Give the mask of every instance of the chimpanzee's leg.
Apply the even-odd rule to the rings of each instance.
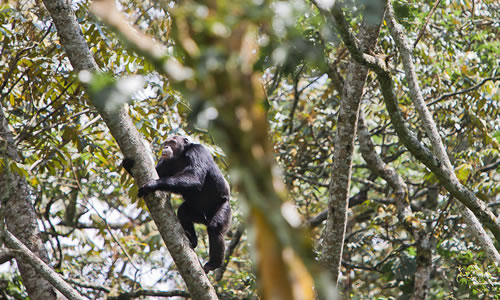
[[[224,239],[225,234],[229,228],[231,219],[231,211],[230,207],[229,202],[225,202],[219,209],[214,216],[209,224],[207,224],[207,228],[209,239],[209,255],[210,257],[208,262],[204,265],[204,269],[206,273],[219,267],[223,264],[225,250]]]
[[[193,224],[194,219],[195,219],[193,215],[193,211],[189,204],[185,202],[179,206],[177,214],[179,220],[181,224],[190,243],[190,246],[194,249],[197,245],[197,238],[195,230]]]

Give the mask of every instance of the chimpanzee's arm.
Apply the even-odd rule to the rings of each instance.
[[[200,145],[195,145],[198,147],[192,147],[186,155],[188,161],[188,165],[182,171],[167,177],[162,177],[159,179],[148,183],[139,189],[138,197],[143,197],[152,192],[157,190],[161,190],[176,193],[182,193],[191,191],[196,192],[201,191],[208,169],[208,165],[211,161],[210,153]]]
[[[175,175],[169,177],[161,178],[156,181],[156,188],[160,190],[168,191],[176,193],[181,193],[185,191],[200,191],[202,187],[204,179],[204,172],[200,172],[192,169],[193,168],[189,168]]]
[[[158,190],[167,191],[180,194],[184,192],[193,191],[200,191],[203,185],[204,178],[204,174],[200,172],[196,172],[190,168],[189,168],[173,176],[168,177],[164,177],[157,180],[152,181],[148,183],[144,186],[140,188],[138,193],[138,197],[143,197],[152,192]]]

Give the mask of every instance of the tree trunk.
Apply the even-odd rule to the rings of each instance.
[[[334,162],[332,168],[332,177],[330,189],[330,199],[328,205],[328,216],[323,238],[322,259],[331,271],[334,281],[338,282],[340,271],[346,226],[352,159],[356,134],[360,103],[366,79],[368,68],[352,60],[349,65],[339,109],[336,138],[334,149]],[[376,1],[379,3],[374,5],[375,10],[370,11],[366,10],[360,34],[360,39],[365,53],[373,50],[377,42],[380,26],[384,16],[385,5],[384,1]],[[376,12],[376,18],[367,14]]]
[[[25,179],[15,172],[9,170],[9,164],[5,163],[3,172],[0,173],[0,190],[3,194],[1,204],[6,224],[8,230],[29,249],[46,263],[49,261],[47,252],[43,245],[37,221],[37,217],[30,199],[33,199],[29,191],[29,187]],[[24,257],[15,255],[16,260],[25,287],[31,299],[57,299],[56,294],[51,284],[42,277],[28,262]],[[0,152],[3,156],[4,162],[8,160],[12,163],[18,162],[20,158],[18,154],[2,108],[0,106]]]

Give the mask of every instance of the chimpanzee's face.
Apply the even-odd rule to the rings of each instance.
[[[162,152],[162,159],[170,160],[179,158],[185,150],[185,146],[189,144],[189,140],[187,138],[180,136],[174,136],[167,138],[167,139],[164,143],[163,149]]]

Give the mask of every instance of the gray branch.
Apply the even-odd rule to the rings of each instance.
[[[1,250],[0,248],[0,265],[13,259],[14,258],[14,254],[12,250],[8,249],[6,249],[2,248]]]
[[[353,55],[353,58],[360,63],[368,66],[377,74],[377,78],[380,84],[385,103],[392,123],[401,141],[415,157],[430,169],[436,176],[441,183],[448,191],[452,195],[470,209],[482,223],[486,227],[492,232],[498,242],[500,242],[500,224],[495,215],[488,209],[487,205],[478,199],[473,192],[466,188],[456,180],[456,177],[451,170],[447,167],[446,162],[440,160],[426,147],[419,140],[406,126],[406,122],[403,118],[398,105],[398,101],[393,89],[394,85],[391,75],[382,63],[372,64],[366,60],[366,55]],[[342,39],[351,39],[343,42],[350,45],[349,51],[360,52],[355,41],[349,34],[341,34]],[[343,14],[339,16],[343,18]]]
[[[217,295],[201,266],[195,253],[189,246],[183,230],[179,223],[175,214],[165,193],[157,192],[146,197],[145,201],[165,243],[182,276],[193,299],[217,299]],[[124,156],[133,159],[136,163],[133,170],[135,179],[139,187],[150,181],[158,178],[151,160],[152,155],[144,145],[140,135],[129,116],[125,107],[121,106],[116,109],[106,110],[104,105],[95,105],[119,146]],[[63,46],[75,70],[80,71],[85,70],[94,71],[98,69],[86,42],[83,36],[75,15],[72,10],[69,2],[62,0],[43,0],[53,19]]]
[[[426,299],[429,289],[430,274],[432,270],[432,247],[430,242],[431,234],[427,233],[426,228],[422,223],[412,221],[415,217],[412,211],[408,197],[408,188],[402,177],[398,174],[396,170],[386,164],[376,152],[369,132],[366,126],[363,113],[361,110],[359,121],[359,136],[360,150],[364,159],[371,170],[385,180],[394,191],[396,205],[398,212],[398,217],[408,232],[412,234],[416,242],[417,248],[417,269],[415,273],[415,277],[414,292],[411,299]]]
[[[21,256],[41,275],[49,282],[60,292],[70,300],[83,300],[85,299],[56,273],[55,271],[32,252],[22,243],[13,235],[6,229],[3,234],[3,238],[8,246],[18,251],[15,251]]]
[[[421,91],[413,62],[412,49],[405,34],[401,25],[396,22],[392,6],[389,3],[386,18],[387,24],[399,50],[401,55],[410,93],[410,97],[414,104],[423,122],[425,130],[431,142],[433,149],[440,161],[445,165],[440,167],[447,173],[452,184],[457,185],[461,185],[456,175],[438,131],[437,127],[425,102]],[[474,234],[491,260],[495,261],[499,261],[500,255],[494,246],[493,242],[472,212],[467,208],[460,204],[461,209],[468,225],[469,230]],[[476,198],[475,201],[479,202],[480,200]]]
[[[318,8],[326,19],[336,26],[346,45],[351,50],[351,55],[356,58],[350,62],[343,90],[339,109],[335,144],[334,149],[334,161],[331,172],[331,183],[329,191],[328,215],[323,238],[322,247],[323,247],[321,260],[325,263],[332,274],[334,281],[338,282],[339,277],[346,229],[349,193],[352,167],[352,159],[356,134],[360,104],[368,71],[367,65],[359,61],[372,58],[363,56],[363,51],[372,52],[377,42],[381,23],[383,19],[386,4],[384,0],[373,1],[373,9],[366,8],[359,36],[359,42],[348,29],[348,25],[343,16],[339,2],[336,2],[331,12],[326,10],[317,4]],[[357,50],[359,43],[362,50]]]
[[[0,217],[1,226],[4,226],[4,220],[7,228],[33,252],[45,262],[49,261],[47,252],[42,241],[35,211],[29,195],[30,195],[29,187],[26,179],[15,172],[10,172],[9,164],[14,164],[20,160],[15,144],[12,133],[9,129],[7,119],[0,105],[0,153],[5,162],[4,171],[0,173],[0,191],[2,191],[0,198],[1,202]],[[22,279],[24,285],[31,299],[56,299],[56,295],[52,286],[40,275],[36,271],[23,257],[17,256],[16,260]]]

